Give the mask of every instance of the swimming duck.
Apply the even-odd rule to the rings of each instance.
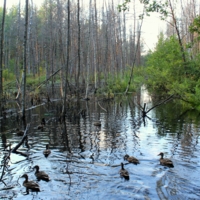
[[[162,151],[160,154],[157,155],[162,157],[160,159],[160,164],[164,166],[173,167],[174,167],[173,163],[170,159],[166,158],[163,158],[164,154]]]
[[[101,122],[99,121],[97,121],[93,123],[95,127],[96,126],[101,126]]]
[[[25,174],[20,178],[25,178],[25,181],[23,182],[23,186],[26,187],[27,193],[29,189],[36,191],[40,191],[40,188],[38,184],[33,181],[28,181],[28,176],[29,175]]]
[[[41,123],[42,125],[46,125],[46,123],[45,118],[42,118]]]
[[[124,169],[124,165],[125,164],[121,163],[121,170],[119,172],[121,177],[123,177],[127,180],[129,180],[129,172],[128,171]]]
[[[36,169],[35,176],[38,177],[36,178],[40,180],[41,179],[42,180],[49,181],[49,177],[48,174],[47,174],[43,171],[39,171],[39,166],[37,165],[32,168]]]
[[[43,129],[46,124],[46,122],[44,118],[42,118],[40,126],[39,124],[37,128],[39,130],[43,130]]]
[[[49,144],[46,144],[46,150],[43,151],[44,156],[47,157],[48,157],[51,152],[51,150],[49,148]]]
[[[136,164],[136,165],[140,163],[138,159],[132,156],[130,156],[127,154],[124,156],[124,160],[126,160],[130,163]]]
[[[16,129],[17,133],[16,131],[17,136],[23,136],[24,135],[24,131],[20,130],[19,129],[19,128]]]

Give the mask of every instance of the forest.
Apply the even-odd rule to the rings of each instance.
[[[2,71],[1,82],[1,96],[14,88],[18,91],[16,97],[21,93],[23,84],[26,84],[25,88],[32,87],[33,92],[28,94],[34,95],[38,93],[37,87],[42,83],[54,86],[56,84],[61,86],[60,95],[64,96],[63,85],[68,92],[70,87],[77,91],[83,90],[87,99],[89,89],[93,88],[93,92],[113,92],[122,90],[121,86],[125,87],[124,78],[128,78],[127,71],[130,71],[130,67],[134,61],[137,66],[141,63],[139,34],[136,18],[127,35],[125,12],[119,13],[116,5],[112,2],[106,2],[97,8],[96,1],[90,1],[89,8],[82,3],[66,1],[55,1],[51,0],[46,2],[39,8],[30,2],[25,9],[21,4],[12,7],[5,12],[5,8],[1,8],[1,20],[2,24],[1,39],[1,67]],[[22,80],[25,75],[27,81]]]
[[[100,3],[90,0],[86,6],[83,2],[58,1],[50,0],[45,2],[39,8],[32,2],[27,2],[26,7],[22,7],[20,0],[18,5],[14,5],[10,8],[6,10],[6,1],[4,1],[4,6],[0,8],[1,26],[1,41],[0,66],[1,70],[0,79],[0,84],[1,98],[11,91],[18,97],[22,90],[22,85],[26,84],[24,91],[26,93],[26,88],[33,88],[28,93],[34,96],[38,94],[38,90],[44,83],[52,86],[56,84],[61,86],[60,93],[61,96],[70,91],[70,87],[77,91],[83,90],[86,99],[88,96],[88,92],[101,93],[111,93],[122,92],[130,90],[132,92],[138,90],[144,83],[151,92],[160,91],[189,103],[194,107],[198,107],[199,95],[198,79],[199,75],[199,18],[198,14],[199,6],[196,1],[188,1],[183,3],[177,4],[171,1],[162,2],[140,1],[141,6],[143,6],[143,12],[136,14],[137,5],[138,1],[113,2],[115,1],[103,1]],[[154,51],[150,51],[145,55],[142,54],[143,44],[141,41],[142,23],[145,17],[150,17],[151,12],[157,12],[166,23],[166,33],[160,33],[156,47]],[[133,13],[131,21],[131,25],[127,25],[127,14],[130,9]],[[65,84],[66,93],[63,88]]]
[[[199,82],[199,47],[200,19],[198,13],[199,9],[199,5],[197,1],[188,1],[179,3],[169,0],[164,2],[160,1],[132,1],[128,0],[124,1],[105,1],[99,2],[95,0],[90,0],[87,4],[82,1],[77,0],[77,2],[57,0],[45,0],[39,9],[33,2],[26,1],[22,6],[20,0],[18,5],[14,5],[10,8],[6,10],[6,0],[4,0],[4,5],[0,9],[1,31],[0,38],[1,42],[0,51],[0,93],[1,99],[10,97],[18,99],[20,94],[24,103],[26,94],[32,98],[37,98],[41,88],[45,85],[52,88],[56,86],[60,87],[60,96],[65,99],[67,94],[75,94],[80,93],[87,99],[89,94],[109,94],[133,92],[139,90],[143,84],[153,93],[161,92],[162,94],[171,95],[188,103],[193,107],[198,108],[200,95]],[[157,13],[162,20],[166,22],[166,33],[161,32],[155,49],[144,55],[143,50],[144,45],[141,39],[142,35],[142,26],[143,20],[147,17],[151,17],[151,13]],[[132,11],[131,20],[131,24],[126,15]],[[136,12],[137,9],[140,2],[141,12]],[[51,95],[45,92],[45,96],[54,95],[51,89]]]
[[[0,198],[19,199],[35,198],[56,199],[176,199],[199,198],[199,154],[200,68],[200,3],[196,0],[177,1],[173,0],[75,0],[44,0],[40,7],[32,0],[19,0],[17,5],[8,6],[8,0],[4,0],[0,6],[0,158],[1,162],[0,183]],[[165,29],[160,32],[154,48],[146,51],[143,27],[146,19],[155,14],[165,25]],[[164,154],[172,160],[163,158]]]

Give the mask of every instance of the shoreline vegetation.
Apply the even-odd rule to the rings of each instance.
[[[90,95],[104,96],[108,99],[114,97],[115,94],[123,94],[135,92],[139,92],[141,87],[144,85],[152,96],[161,96],[164,101],[168,99],[178,99],[190,108],[200,110],[200,84],[199,80],[200,74],[199,65],[200,61],[199,40],[199,26],[200,17],[196,16],[185,31],[193,37],[193,41],[187,41],[181,40],[181,34],[178,29],[173,11],[173,5],[160,5],[156,4],[157,11],[162,15],[165,20],[169,13],[171,12],[175,30],[174,34],[170,34],[166,37],[165,33],[160,33],[155,49],[142,56],[142,45],[140,41],[141,34],[135,35],[130,33],[128,40],[126,36],[126,25],[120,23],[124,16],[122,12],[119,12],[119,8],[125,12],[130,1],[125,1],[124,5],[115,10],[112,6],[108,8],[103,5],[107,12],[107,16],[103,11],[101,17],[103,20],[102,24],[97,21],[97,7],[90,5],[88,16],[85,16],[80,5],[72,3],[63,5],[58,2],[51,2],[44,4],[39,8],[33,9],[33,5],[26,6],[26,27],[24,27],[24,16],[21,15],[21,5],[14,6],[7,12],[2,7],[0,14],[3,29],[1,35],[6,37],[1,38],[1,68],[2,76],[0,92],[1,100],[10,98],[13,99],[22,100],[23,108],[25,94],[29,96],[31,105],[34,97],[39,103],[39,96],[44,95],[48,102],[53,98],[54,90],[58,93],[62,99],[66,99],[66,96],[79,99],[81,98],[88,100]],[[156,12],[151,6],[149,1],[145,6],[145,13]],[[114,12],[116,14],[117,20],[108,15]],[[25,49],[20,45],[27,42],[27,46]],[[75,9],[77,12],[71,13],[69,9]],[[119,28],[123,33],[124,38],[120,35]],[[90,19],[88,22],[81,19],[84,15],[84,19]],[[4,106],[2,102],[1,109],[1,116]],[[141,105],[144,111],[146,105]],[[110,32],[117,33],[111,36]],[[109,26],[114,22],[115,26]],[[144,16],[140,16],[141,21]]]

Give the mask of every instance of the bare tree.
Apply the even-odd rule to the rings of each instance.
[[[81,32],[80,17],[80,0],[77,0],[77,17],[78,33],[78,61],[77,68],[78,66],[77,72],[77,76],[76,80],[78,91],[78,98],[79,96],[79,88],[80,90],[79,86],[80,88],[79,84],[80,80],[79,81],[80,77],[80,66],[81,62],[80,64],[81,59],[80,61],[81,57],[80,51],[81,49],[81,35],[80,37]]]
[[[2,100],[3,96],[3,53],[4,45],[3,47],[4,35],[4,25],[5,21],[6,5],[6,0],[4,0],[3,13],[2,21],[1,26],[1,37],[0,46],[1,44],[0,49],[0,101]],[[2,117],[2,105],[0,105],[0,114]]]
[[[180,33],[179,28],[177,22],[177,20],[175,14],[174,9],[172,5],[171,0],[168,0],[169,6],[171,13],[173,22],[175,27],[176,33],[177,34],[180,47],[182,54],[182,58],[184,63],[186,63],[186,59],[184,49],[182,42]]]
[[[23,82],[22,92],[23,96],[22,101],[22,116],[24,120],[25,118],[25,114],[26,98],[26,75],[27,59],[27,54],[26,56],[27,50],[27,43],[28,27],[28,15],[29,7],[28,0],[26,0],[25,3],[26,3],[25,6],[25,23],[24,36],[23,51],[24,51],[23,54],[23,74],[22,78]]]
[[[68,75],[69,63],[69,59],[70,43],[70,0],[68,0],[67,5],[68,18],[67,23],[67,51],[66,60],[65,75],[65,85],[64,92],[63,103],[63,107],[62,114],[63,118],[65,118],[66,110],[66,99],[67,95],[68,81]]]
[[[88,34],[88,41],[87,52],[87,56],[86,71],[86,89],[85,98],[87,101],[88,97],[89,77],[90,61],[90,52],[91,38],[90,40],[91,34],[91,23],[92,9],[91,11],[92,5],[92,0],[90,0],[89,11],[89,19]]]

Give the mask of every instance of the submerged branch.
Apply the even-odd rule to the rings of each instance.
[[[146,104],[144,104],[144,107],[142,109],[143,117],[145,117],[147,113],[151,111],[153,109],[169,101],[173,98],[174,94],[170,96],[161,102],[155,105],[151,108],[149,110],[145,111],[146,107]]]
[[[12,153],[19,153],[23,155],[26,155],[24,154],[16,151],[18,150],[18,149],[23,143],[27,137],[27,133],[29,129],[30,125],[31,124],[28,124],[25,131],[24,130],[24,134],[20,142],[12,149]]]
[[[98,104],[102,110],[104,110],[106,112],[108,111],[102,107],[98,101]]]

